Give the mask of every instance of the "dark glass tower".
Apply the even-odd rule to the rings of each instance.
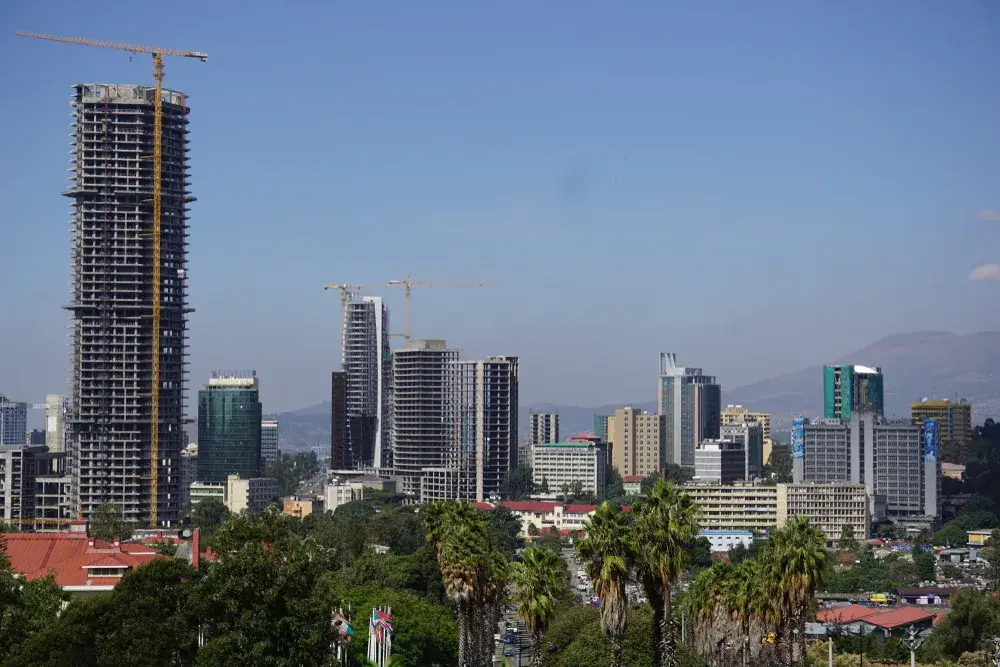
[[[261,477],[261,433],[262,407],[259,399],[258,382],[254,373],[239,375],[215,374],[198,396],[198,457],[197,482],[226,482],[228,475],[235,474],[245,478]]]

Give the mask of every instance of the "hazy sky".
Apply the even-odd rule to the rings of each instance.
[[[445,339],[471,356],[520,354],[523,400],[586,404],[653,399],[659,351],[675,351],[681,363],[704,367],[729,388],[831,359],[887,334],[940,328],[961,333],[1000,327],[1000,268],[972,270],[1000,259],[1000,199],[1000,4],[993,0],[623,2],[510,0],[503,2],[56,2],[7,0],[0,7],[0,390],[15,399],[35,401],[68,387],[68,216],[69,86],[74,82],[151,83],[150,57],[13,37],[15,29],[208,51],[208,63],[168,58],[166,85],[190,93],[192,180],[190,299],[191,388],[197,388],[215,368],[257,368],[266,411],[300,408],[328,397],[330,372],[339,361],[339,298],[324,283],[414,279],[492,281],[495,287],[418,290],[413,297],[414,335]],[[402,293],[386,290],[395,329],[402,328]]]

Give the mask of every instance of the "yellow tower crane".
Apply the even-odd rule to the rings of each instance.
[[[442,281],[412,281],[412,274],[408,274],[406,280],[391,280],[388,284],[389,287],[396,287],[405,288],[405,321],[404,332],[401,334],[391,334],[394,336],[401,336],[407,340],[410,338],[410,328],[411,294],[412,288],[451,287],[455,286],[482,287],[492,286],[494,283],[484,282]]]
[[[208,53],[72,37],[65,37],[21,31],[17,31],[16,35],[31,38],[138,53],[150,53],[153,59],[155,88],[154,101],[153,191],[152,244],[153,248],[152,323],[153,327],[150,434],[150,527],[156,528],[158,524],[159,432],[159,418],[161,323],[160,319],[161,297],[161,225],[162,203],[162,84],[164,76],[163,56],[175,56],[207,61]]]

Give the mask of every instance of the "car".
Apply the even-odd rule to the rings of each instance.
[[[505,657],[510,657],[514,656],[515,652],[513,648],[506,648],[503,653]]]

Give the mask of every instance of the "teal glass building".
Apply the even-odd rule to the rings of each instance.
[[[259,399],[258,381],[255,373],[241,374],[215,374],[198,394],[198,449],[197,482],[226,483],[228,475],[235,474],[245,478],[259,477],[262,473],[261,452],[261,432],[262,408]]]

